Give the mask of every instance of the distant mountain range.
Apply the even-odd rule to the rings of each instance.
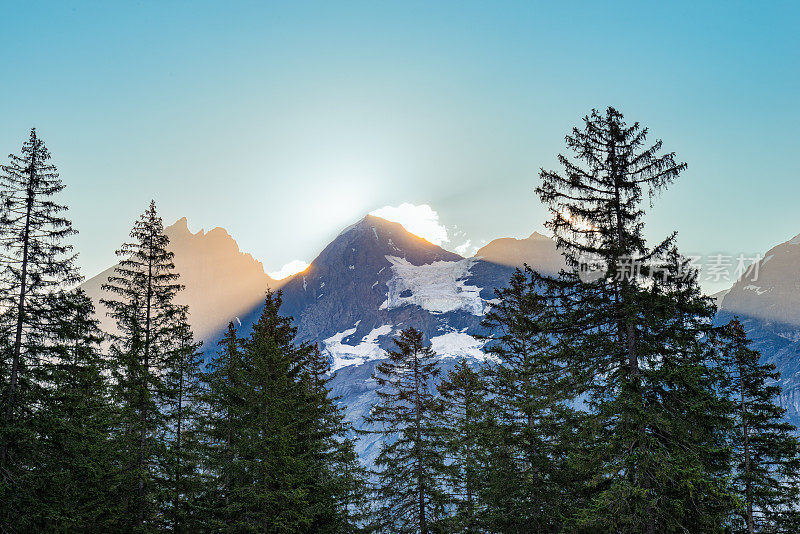
[[[170,239],[170,249],[174,254],[174,262],[185,289],[179,293],[178,302],[189,306],[191,323],[196,336],[200,339],[213,339],[233,318],[247,313],[260,302],[267,288],[277,288],[280,284],[265,273],[262,263],[256,260],[249,254],[241,252],[235,240],[222,228],[215,228],[207,232],[202,229],[194,234],[189,231],[186,217],[165,228],[165,233]],[[106,314],[99,300],[104,297],[101,287],[113,273],[116,266],[112,266],[95,276],[86,280],[81,286],[95,302],[103,329],[108,332],[114,330],[114,322]]]
[[[190,320],[197,336],[205,341],[208,353],[212,355],[218,338],[229,321],[235,321],[242,336],[247,335],[260,314],[264,292],[269,288],[283,290],[283,314],[294,317],[299,340],[318,344],[331,361],[333,392],[347,408],[347,418],[361,428],[362,418],[377,399],[371,375],[375,366],[393,346],[392,338],[409,325],[421,330],[441,358],[445,372],[463,357],[474,363],[484,360],[483,345],[475,336],[481,332],[481,321],[494,296],[494,288],[506,285],[514,268],[526,263],[543,272],[554,273],[564,264],[552,241],[536,232],[527,239],[499,239],[491,242],[467,259],[409,233],[400,224],[369,215],[341,232],[313,261],[306,270],[280,282],[268,278],[260,262],[241,252],[233,239],[222,228],[191,234],[184,218],[166,229],[185,291],[181,295],[181,302],[190,305]],[[110,276],[112,267],[82,285],[97,302],[101,296],[100,286]],[[377,454],[376,439],[368,436],[359,441],[359,452],[368,462]],[[104,327],[114,328],[106,317]]]
[[[205,342],[208,357],[212,357],[219,334],[231,320],[237,325],[242,336],[248,335],[262,308],[266,288],[283,290],[283,314],[294,316],[299,341],[316,343],[329,358],[335,374],[330,386],[347,408],[347,418],[361,428],[361,419],[377,399],[372,371],[393,345],[392,338],[409,325],[421,330],[439,355],[445,372],[463,357],[476,364],[485,358],[479,337],[482,319],[495,296],[493,289],[507,285],[513,269],[526,263],[537,271],[554,274],[565,265],[552,240],[536,232],[526,239],[502,238],[493,240],[468,259],[407,232],[402,225],[369,215],[344,230],[323,249],[306,270],[279,282],[268,277],[260,261],[240,251],[234,239],[222,228],[191,233],[185,218],[166,228],[177,269],[186,288],[179,301],[190,306],[190,320],[197,337]],[[721,323],[740,316],[757,349],[782,372],[783,402],[793,423],[800,424],[800,236],[773,248],[729,290],[715,294],[720,309],[716,320]],[[101,295],[100,287],[112,272],[113,267],[83,283],[84,290],[97,301]],[[359,442],[359,453],[369,462],[377,453],[376,440],[368,436]],[[102,317],[105,329],[114,329],[110,319]]]
[[[762,260],[745,272],[729,291],[722,296],[717,319],[719,323],[727,322],[735,316],[740,318],[753,342],[753,346],[761,352],[765,361],[775,364],[781,373],[782,402],[791,421],[800,427],[800,234],[792,239],[767,251]]]

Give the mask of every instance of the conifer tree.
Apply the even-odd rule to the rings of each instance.
[[[337,405],[339,397],[332,397],[328,384],[332,378],[330,374],[330,363],[314,345],[308,353],[308,361],[302,378],[308,394],[308,413],[315,424],[309,427],[310,432],[306,438],[312,449],[313,470],[316,474],[315,487],[309,492],[311,499],[311,508],[316,510],[315,521],[310,530],[315,532],[350,533],[362,531],[368,521],[368,509],[366,471],[361,465],[356,452],[353,436],[355,432],[351,424],[345,421],[344,407]]]
[[[482,483],[481,476],[481,468],[485,461],[485,453],[483,448],[484,412],[485,404],[484,385],[479,374],[472,369],[463,358],[448,374],[446,378],[437,386],[442,402],[442,411],[440,419],[441,437],[446,462],[445,483],[449,497],[448,532],[455,533],[459,532],[468,533],[478,532],[480,527],[480,516],[483,508],[479,496]]]
[[[581,473],[573,462],[575,453],[582,450],[582,435],[587,431],[585,417],[570,404],[576,393],[574,378],[565,361],[565,355],[554,346],[549,325],[551,307],[541,294],[543,290],[534,271],[515,271],[507,288],[496,290],[497,300],[483,322],[487,332],[486,352],[494,357],[484,367],[487,401],[484,405],[490,422],[485,431],[486,465],[482,494],[487,508],[486,519],[489,530],[500,532],[557,532],[562,528],[570,511],[580,507],[583,498],[578,488]]]
[[[122,466],[123,479],[120,498],[125,508],[126,529],[151,531],[156,528],[158,521],[158,496],[163,490],[164,471],[169,463],[162,438],[169,432],[169,422],[164,409],[169,403],[164,380],[173,362],[169,359],[176,344],[174,324],[177,316],[185,310],[174,303],[174,297],[182,287],[177,281],[179,276],[174,270],[173,255],[167,248],[169,240],[164,233],[162,219],[157,215],[155,203],[151,202],[149,207],[134,225],[130,235],[133,241],[123,244],[117,254],[121,259],[114,273],[102,287],[110,296],[101,301],[116,320],[118,332],[114,335],[110,353],[115,362],[115,397],[120,407],[120,418],[116,436],[121,455],[126,464]]]
[[[795,532],[800,530],[800,512],[797,507],[800,500],[800,442],[795,434],[797,429],[784,419],[785,409],[778,404],[780,386],[776,383],[780,377],[773,364],[760,364],[761,354],[752,348],[741,323],[736,318],[725,328],[726,354],[731,375],[731,396],[735,403],[735,425],[731,434],[734,451],[733,480],[734,488],[742,504],[741,509],[733,520],[734,532]]]
[[[3,389],[1,398],[2,424],[0,431],[0,468],[3,472],[2,487],[14,486],[15,471],[26,467],[25,451],[32,450],[32,444],[23,442],[32,436],[26,429],[35,402],[37,388],[35,374],[40,358],[33,349],[41,344],[35,338],[42,325],[45,301],[52,292],[79,282],[80,277],[74,263],[75,255],[66,240],[75,233],[65,213],[67,208],[57,202],[57,196],[65,187],[50,160],[50,153],[33,128],[28,140],[23,144],[20,155],[9,155],[10,163],[2,167],[0,175],[0,283],[2,289],[0,296],[0,331],[9,349],[3,352],[2,365]]]
[[[94,314],[94,305],[81,289],[51,295],[47,303],[48,344],[40,348],[45,357],[41,377],[45,393],[36,415],[38,440],[35,455],[37,465],[30,484],[35,500],[26,506],[25,525],[21,530],[38,531],[109,531],[119,523],[119,509],[114,490],[117,484],[115,451],[110,440],[114,419],[114,411],[109,392],[109,361],[99,348],[103,337]]]
[[[431,383],[440,373],[436,356],[431,347],[423,343],[422,333],[411,327],[402,331],[395,341],[397,349],[389,352],[389,358],[378,365],[373,376],[377,383],[379,400],[364,421],[383,437],[382,448],[376,461],[378,484],[377,498],[379,502],[378,519],[379,527],[388,532],[415,533],[425,534],[435,531],[444,516],[447,499],[442,480],[445,469],[443,454],[438,444],[439,432],[436,422],[436,413],[440,408]]]
[[[565,174],[542,170],[538,194],[554,215],[548,226],[554,232],[557,246],[565,255],[569,269],[548,283],[548,292],[559,306],[559,319],[550,326],[560,345],[566,349],[571,373],[583,379],[580,395],[599,432],[587,452],[588,465],[597,473],[587,485],[592,501],[577,514],[577,528],[624,532],[649,532],[688,529],[718,530],[727,497],[718,477],[719,455],[711,423],[719,420],[720,412],[693,422],[690,418],[701,410],[679,410],[678,392],[701,388],[703,393],[691,399],[724,411],[725,405],[714,392],[717,385],[711,379],[714,353],[706,336],[692,337],[684,333],[708,329],[708,304],[695,297],[687,307],[679,301],[681,292],[671,287],[679,273],[673,272],[664,283],[649,283],[644,277],[653,274],[648,265],[676,265],[667,257],[674,248],[674,234],[650,248],[643,237],[643,192],[653,198],[687,167],[676,161],[674,153],[661,154],[662,142],[646,145],[647,129],[637,124],[627,125],[618,111],[609,107],[604,114],[594,111],[566,139],[567,147],[574,152],[574,159],[559,155]],[[579,267],[589,260],[601,267],[589,281]],[[696,280],[690,277],[690,287],[682,289],[683,294],[695,292]],[[682,473],[693,476],[681,486]]]
[[[166,418],[166,434],[161,438],[167,448],[166,453],[167,462],[164,466],[161,485],[169,491],[160,497],[166,524],[173,532],[196,532],[200,526],[201,516],[195,505],[202,493],[200,423],[202,388],[202,364],[204,356],[200,349],[201,344],[195,341],[184,310],[180,308],[174,317],[171,335],[174,344],[166,351],[165,360],[167,369],[163,376],[163,411]]]
[[[268,292],[263,310],[249,337],[240,343],[231,325],[223,340],[220,358],[212,368],[209,380],[209,421],[207,426],[212,437],[221,447],[212,455],[210,463],[220,483],[213,496],[218,500],[212,504],[216,523],[234,531],[253,531],[283,533],[326,531],[325,512],[332,508],[312,492],[320,487],[317,455],[321,449],[318,443],[319,413],[310,401],[310,394],[304,379],[310,356],[310,346],[292,344],[296,333],[290,318],[280,316],[281,295]]]
[[[204,413],[202,421],[204,452],[204,468],[206,472],[203,503],[207,512],[206,523],[214,530],[221,530],[230,518],[228,516],[232,507],[231,496],[234,486],[238,483],[235,479],[235,452],[240,439],[239,429],[243,428],[242,417],[244,407],[239,392],[241,382],[243,340],[238,337],[234,324],[230,322],[225,333],[218,343],[219,348],[214,359],[207,366],[203,401]]]
[[[24,529],[33,511],[29,506],[35,503],[34,474],[42,447],[37,435],[37,412],[45,394],[41,365],[45,357],[42,351],[47,333],[47,307],[51,294],[81,281],[74,263],[75,255],[68,240],[75,232],[66,216],[66,206],[58,203],[58,197],[65,187],[50,160],[50,153],[33,128],[19,155],[9,155],[10,161],[0,169],[0,350],[0,377],[2,384],[0,395],[0,527],[7,530]]]

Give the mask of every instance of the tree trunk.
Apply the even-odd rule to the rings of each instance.
[[[417,469],[418,509],[418,518],[421,534],[428,534],[427,524],[425,505],[425,492],[423,476],[421,441],[421,408],[420,389],[419,360],[417,350],[415,347],[413,356],[414,360],[415,401],[415,449],[417,465]]]
[[[745,399],[743,370],[740,365],[739,377],[740,381],[740,396],[742,419],[745,465],[745,486],[747,533],[754,534],[753,502],[752,493],[751,468],[751,462],[749,446],[749,427],[746,421],[746,404]]]
[[[180,516],[179,512],[180,502],[181,466],[181,442],[182,420],[182,407],[184,383],[184,377],[183,360],[181,360],[180,367],[177,415],[176,441],[175,460],[176,458],[175,475],[175,490],[173,506],[174,519],[173,524],[173,532],[178,532],[178,525]]]
[[[12,367],[8,390],[6,410],[4,416],[5,423],[8,424],[12,418],[15,404],[21,355],[22,332],[25,319],[25,304],[27,289],[27,276],[30,234],[30,221],[34,200],[33,183],[35,179],[35,161],[36,155],[34,146],[34,151],[31,156],[31,164],[29,168],[29,177],[26,209],[25,228],[23,236],[23,245],[22,264],[20,278],[20,286],[15,336],[12,358]],[[0,457],[0,465],[5,467],[8,454],[8,442],[4,440]]]
[[[150,334],[152,290],[152,258],[153,252],[152,235],[150,235],[148,246],[148,268],[146,302],[145,340],[143,366],[142,379],[142,399],[140,421],[141,426],[140,433],[140,443],[138,463],[138,475],[139,475],[137,496],[138,498],[138,513],[137,520],[139,525],[142,525],[144,520],[144,499],[145,493],[144,482],[144,473],[147,463],[146,454],[147,420],[148,413],[147,406],[148,401],[147,397],[149,370]]]

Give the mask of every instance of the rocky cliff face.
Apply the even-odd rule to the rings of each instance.
[[[495,239],[477,251],[475,256],[491,263],[512,267],[521,267],[525,264],[533,266],[542,273],[556,274],[566,266],[562,255],[556,248],[554,240],[535,232],[525,239],[503,238]]]
[[[753,342],[753,347],[761,351],[764,361],[775,364],[781,373],[780,382],[783,390],[782,403],[787,410],[787,415],[794,424],[800,426],[800,235],[769,250],[758,264],[749,268],[722,298],[717,320],[720,325],[735,317],[740,319]]]
[[[178,303],[188,305],[190,310],[190,321],[196,338],[201,340],[212,338],[230,321],[247,312],[260,302],[267,287],[277,287],[278,283],[265,274],[263,265],[249,254],[241,252],[235,240],[223,228],[215,228],[207,232],[203,230],[193,233],[189,231],[187,219],[183,218],[164,229],[170,240],[169,249],[175,254],[174,261],[177,272],[181,274],[180,283],[186,287],[177,298]],[[108,332],[114,331],[114,321],[106,316],[105,309],[98,301],[105,296],[100,288],[113,273],[115,266],[85,281],[81,286],[96,304],[102,328]]]

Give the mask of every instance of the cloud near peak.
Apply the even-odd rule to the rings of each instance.
[[[447,228],[439,222],[439,214],[427,204],[416,205],[409,203],[403,203],[398,206],[385,206],[373,211],[369,214],[386,220],[399,223],[409,232],[423,238],[432,243],[440,246],[444,243],[449,242],[449,238]]]
[[[283,265],[280,270],[267,273],[273,280],[280,280],[288,277],[303,271],[309,267],[309,263],[302,260],[293,260]]]

